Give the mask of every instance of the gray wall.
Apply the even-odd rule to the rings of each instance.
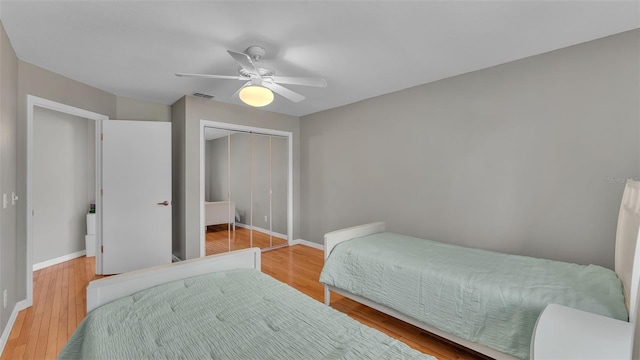
[[[185,133],[173,132],[181,137],[174,141],[182,144],[173,155],[181,157],[174,162],[174,170],[179,172],[179,186],[178,193],[181,197],[177,205],[174,198],[174,209],[179,215],[178,232],[179,238],[174,240],[174,249],[184,247],[184,251],[177,255],[182,258],[192,259],[199,256],[201,230],[199,225],[200,211],[200,120],[206,120],[293,132],[293,177],[294,205],[293,238],[299,238],[300,228],[298,216],[299,212],[300,183],[299,176],[299,118],[297,117],[267,112],[262,110],[186,96],[173,105],[172,114],[172,123]],[[181,110],[184,105],[184,116]]]
[[[10,194],[17,191],[17,181],[16,174],[17,164],[16,159],[18,147],[17,140],[17,116],[18,60],[1,23],[0,24],[0,176],[0,194]],[[7,289],[8,303],[6,308],[0,307],[0,334],[4,331],[11,314],[17,302],[25,298],[23,289],[25,284],[24,276],[20,277],[20,273],[25,273],[26,264],[24,256],[20,257],[18,250],[20,243],[17,233],[18,206],[10,204],[5,210],[0,204],[0,300],[3,291]]]
[[[301,118],[302,239],[321,243],[325,232],[372,221],[387,220],[388,230],[445,242],[512,253],[613,267],[616,222],[624,178],[640,176],[639,127],[640,29],[374,98]]]
[[[287,234],[287,186],[288,164],[288,143],[286,138],[275,136],[271,136],[271,162],[269,158],[270,151],[269,136],[244,133],[233,133],[230,137],[231,145],[231,197],[240,216],[240,223],[250,225],[251,191],[253,186],[253,226],[269,231],[270,223],[264,220],[266,216],[272,216],[272,231],[281,234]],[[227,200],[228,184],[228,141],[226,137],[206,141],[205,156],[205,201],[220,201]],[[270,200],[269,195],[270,185],[272,189],[272,212],[269,211]]]
[[[95,200],[95,121],[42,108],[35,108],[34,113],[33,136],[33,206],[34,210],[33,223],[33,263],[35,264],[77,252],[85,250],[86,218],[90,201]]]
[[[171,106],[135,99],[118,96],[116,98],[116,119],[121,120],[137,120],[141,121],[148,120],[170,122],[171,120]]]

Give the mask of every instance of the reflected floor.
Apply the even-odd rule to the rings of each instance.
[[[234,250],[242,249],[252,247],[259,247],[263,249],[271,246],[286,245],[288,240],[273,236],[271,245],[269,235],[253,229],[253,243],[251,246],[250,237],[251,230],[235,226],[237,230],[231,230],[231,240],[229,241],[229,233],[227,224],[208,226],[206,232],[206,255],[218,254]]]

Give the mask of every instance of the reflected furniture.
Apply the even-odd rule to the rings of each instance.
[[[223,224],[228,224],[232,225],[232,229],[235,230],[235,213],[236,213],[234,201],[219,201],[215,202],[205,202],[205,226],[209,226]]]

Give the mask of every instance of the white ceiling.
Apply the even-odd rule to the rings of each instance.
[[[175,72],[222,74],[236,75],[238,66],[225,50],[244,51],[249,45],[260,44],[268,50],[264,62],[282,76],[322,76],[328,81],[328,88],[288,87],[306,96],[306,100],[296,104],[278,96],[265,110],[299,116],[549,51],[640,27],[640,2],[635,1],[268,1],[17,1],[1,0],[0,16],[18,57],[22,60],[117,95],[170,105],[184,95],[199,92],[214,95],[216,100],[240,104],[239,100],[229,98],[244,83],[234,80],[215,80],[174,77]]]

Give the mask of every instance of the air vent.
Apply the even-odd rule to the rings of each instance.
[[[194,93],[193,96],[199,97],[207,99],[213,99],[214,97],[215,96],[211,95],[200,93]]]

